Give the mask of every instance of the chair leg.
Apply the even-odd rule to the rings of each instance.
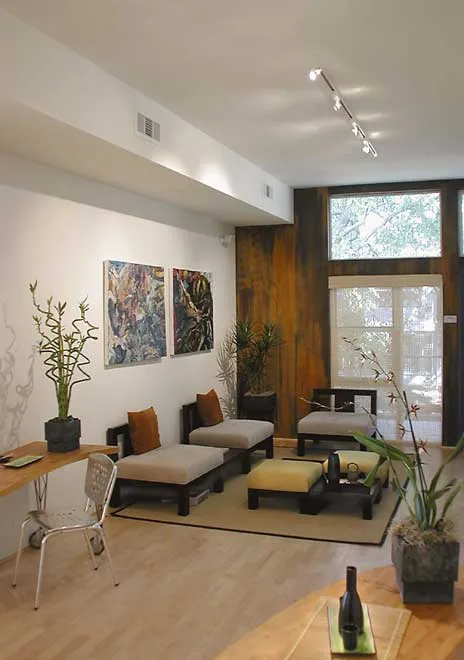
[[[88,530],[84,530],[84,534],[86,542],[87,547],[90,555],[94,571],[98,569],[98,564],[92,546],[91,542],[89,537]]]
[[[242,474],[247,474],[250,472],[251,468],[251,462],[250,455],[248,451],[245,451],[241,459],[241,470]]]
[[[17,582],[17,577],[19,566],[23,545],[25,530],[27,525],[32,518],[28,516],[23,522],[21,526],[20,536],[19,541],[19,545],[17,550],[15,566],[13,579],[12,586],[16,588]]]
[[[34,609],[37,610],[39,606],[39,599],[43,576],[43,569],[45,552],[46,544],[48,540],[49,536],[45,535],[41,541],[40,554],[36,592],[35,599]]]
[[[119,581],[116,576],[113,563],[111,554],[108,543],[107,538],[103,529],[101,526],[94,527],[102,539],[102,541],[105,549],[113,580],[115,586],[119,586]]]
[[[274,440],[273,436],[267,441],[266,446],[266,458],[271,459],[274,457]]]
[[[305,439],[301,437],[298,437],[297,440],[297,455],[300,456],[304,456],[305,454]]]
[[[259,508],[259,495],[251,490],[248,490],[248,509],[253,510],[255,510]]]

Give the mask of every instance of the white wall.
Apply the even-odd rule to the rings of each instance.
[[[293,222],[293,193],[287,185],[199,130],[150,98],[111,75],[90,61],[13,16],[0,8],[0,100],[24,106],[121,148],[268,212],[286,222]],[[161,141],[158,145],[135,134],[136,112],[143,112],[161,124]],[[263,195],[264,182],[273,186],[273,200],[266,199]]]
[[[214,324],[216,346],[235,315],[235,265],[234,244],[225,249],[217,238],[225,229],[213,221],[171,207],[161,206],[114,189],[0,155],[0,304],[4,305],[8,328],[0,313],[0,370],[14,372],[7,403],[12,406],[27,399],[18,387],[27,384],[32,345],[37,340],[32,320],[31,297],[28,288],[29,283],[38,280],[38,295],[43,299],[51,295],[58,299],[67,300],[71,310],[75,310],[79,300],[88,295],[90,306],[89,318],[100,326],[98,341],[89,344],[92,380],[77,386],[73,393],[70,412],[82,421],[82,443],[104,443],[106,428],[125,422],[127,410],[137,410],[153,405],[158,413],[162,443],[178,442],[180,438],[180,406],[194,399],[196,391],[205,391],[216,384],[216,352],[164,358],[158,363],[105,369],[103,359],[103,261],[111,259],[171,267],[177,266],[213,272]],[[56,403],[52,384],[45,378],[41,358],[36,357],[33,386],[19,430],[20,444],[43,438],[43,422],[56,415]],[[83,464],[58,470],[50,478],[50,506],[81,503]],[[4,505],[0,510],[0,527],[18,524],[25,499],[20,505],[16,496],[13,516]],[[3,422],[0,426],[0,450],[6,450],[13,442],[10,415],[3,410]],[[127,214],[127,208],[146,209],[145,216],[152,218],[158,215],[159,221]],[[81,202],[97,198],[107,199],[106,209]],[[0,542],[0,557],[13,550],[2,535]],[[66,189],[73,189],[72,197],[80,202],[64,199]],[[167,225],[162,208],[178,226]],[[125,210],[125,214],[115,211],[118,205]],[[13,338],[16,334],[14,345],[7,349]],[[172,326],[168,317],[168,336]]]

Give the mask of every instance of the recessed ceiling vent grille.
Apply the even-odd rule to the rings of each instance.
[[[147,116],[141,113],[137,113],[137,132],[150,139],[160,142],[160,124],[154,120]]]
[[[273,200],[273,188],[270,184],[266,184],[266,182],[263,186],[263,195],[265,199]]]

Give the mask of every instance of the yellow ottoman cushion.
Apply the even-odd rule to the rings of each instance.
[[[307,493],[313,485],[322,475],[322,464],[313,462],[293,460],[288,461],[276,459],[267,459],[251,471],[248,476],[248,489],[295,492]]]
[[[379,460],[379,455],[374,452],[349,450],[340,450],[335,452],[339,456],[340,464],[340,469],[342,473],[346,473],[348,464],[351,463],[355,463],[359,466],[359,470],[367,475],[377,464]],[[389,472],[388,462],[382,464],[377,472],[377,478],[381,481],[382,485],[387,479]],[[326,460],[323,465],[324,472],[327,472],[328,466],[328,460]]]

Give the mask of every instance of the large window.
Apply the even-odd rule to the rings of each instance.
[[[420,409],[415,427],[423,438],[432,441],[440,441],[441,432],[442,348],[442,300],[440,276],[380,276],[376,277],[330,277],[331,299],[331,382],[333,387],[373,388],[378,390],[379,428],[388,439],[399,439],[398,425],[403,421],[403,411],[400,406],[392,405],[388,397],[392,387],[381,381],[375,381],[371,370],[360,362],[358,355],[344,339],[356,340],[365,349],[375,351],[380,362],[386,369],[394,372],[400,388],[406,390],[410,402],[418,404]]]
[[[331,196],[329,207],[329,258],[333,260],[362,259],[374,259],[441,256],[440,227],[440,195],[437,191],[423,193],[404,193],[349,196]]]

